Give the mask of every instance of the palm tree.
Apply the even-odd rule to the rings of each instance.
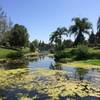
[[[50,39],[49,39],[51,43],[55,43],[56,47],[59,47],[57,46],[61,47],[62,43],[62,35],[64,35],[68,36],[67,31],[68,30],[64,27],[60,28],[57,28],[57,30],[53,32],[50,36]]]
[[[69,30],[70,34],[70,35],[74,34],[76,38],[75,39],[75,45],[80,44],[78,43],[82,44],[84,42],[85,38],[84,39],[84,34],[88,34],[89,36],[89,29],[93,28],[92,27],[92,24],[89,22],[87,18],[83,18],[81,19],[78,17],[74,18],[71,20],[74,21],[74,24],[70,26]]]

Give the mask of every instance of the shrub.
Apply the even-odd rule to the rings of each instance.
[[[49,52],[52,54],[54,53],[54,50],[51,49]]]
[[[7,55],[7,58],[15,59],[22,58],[23,57],[23,53],[20,51],[16,51],[18,52],[12,52]]]
[[[89,56],[88,47],[83,45],[79,45],[75,51],[74,50],[75,56],[75,60],[83,60],[88,59]]]
[[[66,52],[62,52],[64,51],[60,52],[56,52],[54,56],[56,61],[58,61],[62,58],[66,58]]]

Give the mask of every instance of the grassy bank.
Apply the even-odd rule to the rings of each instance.
[[[100,68],[100,49],[93,48],[89,48],[89,46],[85,51],[84,48],[76,49],[78,48],[70,48],[66,49],[62,52],[57,55],[56,55],[59,60],[59,62],[60,62],[68,66],[79,67],[95,67],[96,69],[96,67]]]
[[[100,59],[93,59],[95,60],[91,59],[93,60],[89,60],[79,61],[75,61],[64,63],[60,63],[64,66],[68,66],[82,68],[87,68],[85,69],[94,68],[100,68]]]
[[[16,50],[8,49],[0,48],[0,60],[2,58],[6,58],[6,57],[9,53],[16,52]]]
[[[6,59],[8,54],[15,53],[18,51],[16,50],[3,48],[0,48],[0,59]],[[29,48],[23,48],[22,51],[23,54],[25,54],[29,52]]]
[[[41,99],[45,100],[46,99],[59,100],[59,99],[68,97],[69,98],[74,98],[76,100],[78,95],[79,98],[78,99],[87,97],[88,96],[100,97],[99,93],[100,89],[100,87],[91,83],[87,82],[88,81],[83,81],[67,80],[66,77],[66,73],[62,71],[52,70],[47,70],[39,69],[33,72],[26,69],[17,69],[15,70],[11,70],[7,71],[3,70],[1,71],[0,69],[0,98],[2,99],[7,98],[5,99],[13,100],[17,98],[19,100],[32,100]]]

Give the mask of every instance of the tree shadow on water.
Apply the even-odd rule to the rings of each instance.
[[[100,97],[92,96],[87,96],[83,97],[77,96],[61,96],[60,95],[59,100],[100,100]]]
[[[23,96],[27,96],[25,97],[31,98],[36,96],[36,99],[34,100],[52,100],[52,97],[48,96],[48,94],[37,92],[39,91],[33,90],[29,91],[25,89],[21,89],[13,88],[15,89],[11,88],[13,89],[6,89],[8,90],[4,89],[6,90],[0,89],[0,97],[4,98],[2,99],[5,100],[19,100],[20,97],[17,95],[20,94]],[[100,98],[95,96],[89,96],[81,97],[77,95],[75,96],[61,96],[57,97],[60,99],[58,100],[100,100]]]
[[[30,98],[32,98],[36,96],[36,100],[45,100],[50,98],[47,94],[41,93],[35,90],[33,90],[29,91],[25,89],[21,89],[13,88],[15,89],[11,88],[13,89],[0,89],[0,97],[4,99],[2,100],[19,100],[20,96],[19,98],[18,94],[21,94],[21,96],[25,97],[23,96]]]

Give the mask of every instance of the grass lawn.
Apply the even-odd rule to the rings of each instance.
[[[8,54],[12,52],[16,52],[16,50],[7,49],[1,48],[0,49],[0,59],[5,58],[6,58],[7,54]]]
[[[10,53],[18,51],[16,50],[8,49],[4,48],[0,48],[0,59],[6,58],[6,56]],[[24,54],[29,52],[29,48],[23,48],[22,51]]]
[[[62,63],[62,65],[67,66],[76,67],[89,69],[90,68],[100,68],[100,59],[95,59],[93,60],[92,58],[91,60],[87,60],[79,61],[75,61],[66,63]]]
[[[87,64],[100,66],[100,59],[90,59],[92,60],[80,61]]]

